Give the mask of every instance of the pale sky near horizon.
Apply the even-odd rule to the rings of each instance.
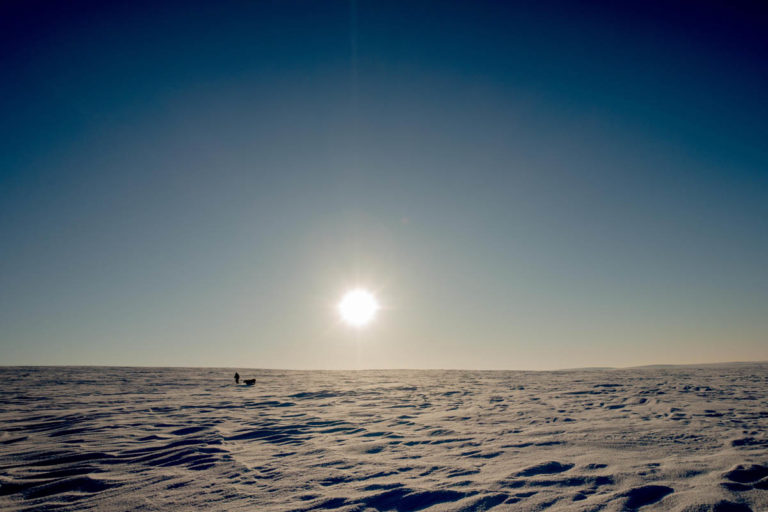
[[[10,2],[0,7],[0,141],[0,364],[208,366],[315,369],[382,368],[551,369],[577,367],[768,360],[768,29],[766,9],[753,3],[588,2],[286,2]],[[345,291],[357,285],[374,291],[382,306],[372,326],[357,331],[339,322],[335,306]]]

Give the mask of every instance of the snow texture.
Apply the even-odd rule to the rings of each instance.
[[[256,378],[254,387],[234,384],[234,369],[186,369],[54,367],[0,367],[0,510],[214,510],[450,511],[511,510],[736,512],[768,510],[768,364],[543,372],[413,371],[322,372],[239,370],[243,378]]]

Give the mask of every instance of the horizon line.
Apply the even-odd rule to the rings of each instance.
[[[657,369],[681,367],[699,367],[740,366],[768,364],[768,360],[758,360],[754,361],[729,361],[700,363],[656,363],[628,366],[600,366],[568,367],[548,369],[527,369],[449,368],[324,368],[280,368],[233,366],[170,365],[163,366],[155,365],[86,364],[0,364],[0,368],[123,368],[188,369],[236,369],[300,372],[352,372],[375,371],[461,371],[484,372],[546,372],[588,370],[594,371],[613,370],[648,369]]]

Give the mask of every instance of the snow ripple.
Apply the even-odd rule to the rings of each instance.
[[[257,380],[256,386],[235,386],[228,369],[64,368],[0,368],[0,506],[3,510],[52,509],[157,510],[182,509],[307,511],[526,510],[758,511],[768,509],[768,365],[547,372],[398,371],[333,372],[239,371]]]

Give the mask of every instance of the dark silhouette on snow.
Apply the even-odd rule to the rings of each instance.
[[[240,384],[239,383],[240,378],[239,373],[236,372],[234,376],[234,377],[236,384]]]

